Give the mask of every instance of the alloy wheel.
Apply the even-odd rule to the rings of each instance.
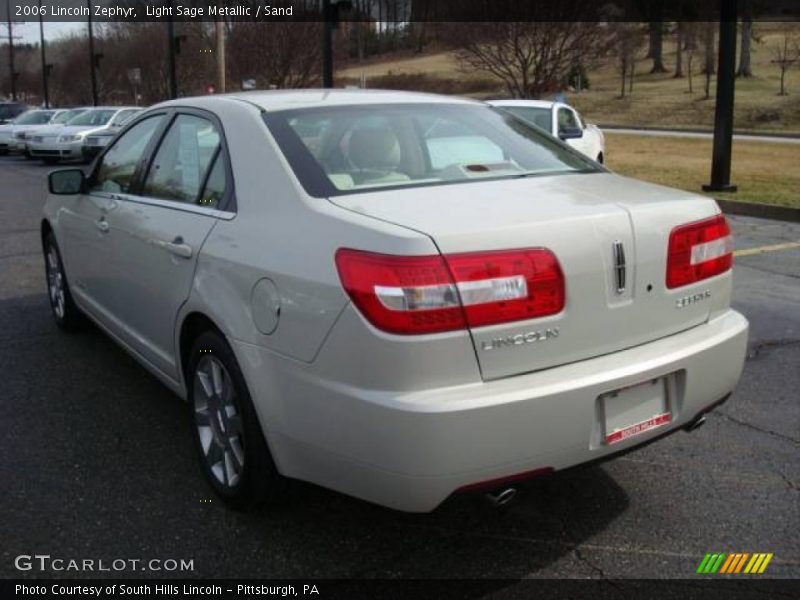
[[[194,377],[194,400],[195,422],[203,455],[209,469],[218,483],[226,488],[233,488],[240,482],[243,471],[245,458],[242,420],[236,404],[236,394],[231,377],[224,365],[214,356],[208,355],[202,357],[197,365]]]

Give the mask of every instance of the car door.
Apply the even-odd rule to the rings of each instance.
[[[181,306],[189,296],[198,255],[205,239],[219,218],[228,218],[233,214],[224,210],[232,201],[232,180],[221,127],[217,119],[206,112],[181,110],[173,114],[141,178],[139,189],[121,199],[115,215],[115,226],[120,229],[120,242],[114,245],[115,261],[121,270],[117,293],[119,300],[118,313],[124,327],[123,340],[155,367],[171,378],[178,378],[174,338],[175,319]]]
[[[58,218],[62,252],[73,293],[81,306],[105,324],[113,327],[115,308],[115,283],[120,275],[112,257],[112,248],[119,240],[119,230],[113,226],[114,218],[118,210],[120,196],[130,190],[136,179],[137,170],[141,168],[148,147],[163,121],[164,114],[155,114],[137,123],[127,130],[102,156],[88,178],[86,193],[75,196],[64,202]]]

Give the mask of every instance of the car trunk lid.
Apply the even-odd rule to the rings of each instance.
[[[344,208],[428,234],[444,255],[461,253],[541,247],[551,250],[558,258],[565,277],[566,303],[564,310],[549,317],[471,328],[471,335],[484,379],[494,379],[560,365],[628,348],[696,326],[708,319],[711,302],[703,301],[713,294],[730,294],[730,277],[719,277],[673,290],[667,289],[665,279],[669,234],[674,227],[714,215],[719,211],[713,200],[608,174],[577,174],[376,191],[335,197],[331,201]],[[702,299],[681,304],[681,299],[699,292]]]

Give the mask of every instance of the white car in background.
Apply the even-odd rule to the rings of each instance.
[[[54,109],[54,114],[47,124],[37,125],[20,126],[15,132],[16,144],[16,150],[24,153],[27,158],[31,158],[28,152],[28,142],[34,135],[46,134],[50,132],[57,132],[67,123],[74,118],[89,109],[82,107],[81,108],[61,109]]]
[[[605,159],[605,142],[603,132],[595,125],[586,123],[576,109],[566,104],[558,102],[535,100],[492,100],[487,103],[502,109],[540,128],[564,141],[569,145],[588,157],[602,164]]]
[[[121,111],[107,127],[95,131],[85,137],[82,150],[84,159],[89,160],[93,159],[98,153],[110,143],[125,124],[143,109],[129,109]]]
[[[67,159],[83,159],[83,144],[86,136],[104,128],[121,118],[124,114],[138,111],[138,107],[93,107],[75,117],[57,131],[34,135],[28,142],[28,151],[31,157],[40,158],[47,162],[52,163]]]
[[[6,154],[10,152],[21,151],[25,149],[24,138],[26,127],[46,125],[55,116],[56,110],[38,110],[34,109],[23,113],[11,122],[4,125],[0,125],[0,154]]]

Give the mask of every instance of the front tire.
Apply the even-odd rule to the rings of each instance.
[[[275,467],[245,382],[232,351],[222,336],[214,331],[206,331],[199,336],[193,346],[187,368],[187,384],[194,442],[203,472],[216,493],[227,504],[238,511],[280,499],[285,482]]]
[[[57,325],[65,331],[73,331],[78,330],[84,321],[83,315],[75,304],[70,291],[59,249],[52,231],[45,236],[44,245],[45,267],[48,292],[52,313]]]

